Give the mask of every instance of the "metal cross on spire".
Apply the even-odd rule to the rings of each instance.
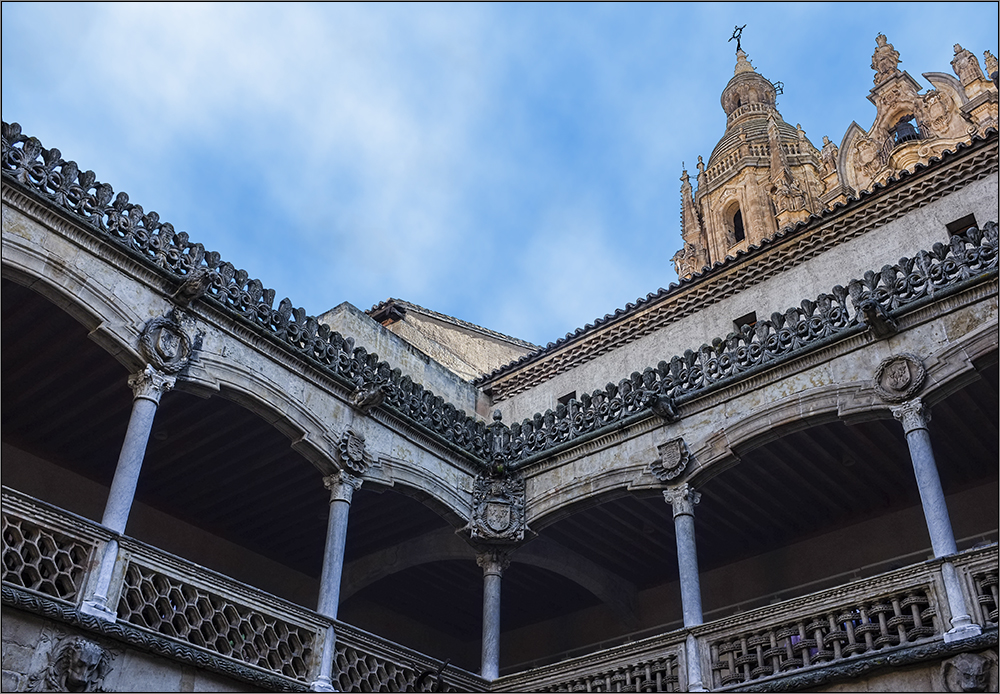
[[[727,41],[737,40],[737,45],[736,51],[738,54],[741,50],[740,42],[743,29],[748,25],[744,24],[743,26],[735,26],[734,31],[732,37]]]

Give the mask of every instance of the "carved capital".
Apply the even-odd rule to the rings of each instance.
[[[499,549],[491,549],[491,550],[479,553],[476,559],[477,563],[483,570],[484,576],[495,575],[500,576],[505,569],[509,566],[510,560],[510,551]]]
[[[915,398],[890,409],[894,417],[901,422],[906,433],[919,429],[926,429],[930,419],[930,410],[924,404],[920,398]]]
[[[686,444],[682,438],[676,438],[656,447],[660,457],[650,465],[650,472],[661,482],[667,482],[678,478],[687,468],[690,458],[690,454]]]
[[[918,356],[906,352],[888,357],[881,362],[874,373],[874,389],[879,398],[888,403],[899,403],[910,400],[920,391],[926,379],[926,370]]]
[[[166,374],[173,374],[179,372],[188,365],[192,351],[192,343],[190,339],[177,322],[168,317],[158,317],[149,321],[140,336],[139,343],[139,351],[149,364],[153,365],[156,369]]]
[[[175,378],[161,373],[148,363],[145,369],[130,376],[128,380],[129,387],[133,390],[134,399],[146,399],[159,404],[162,395],[170,390],[175,384]]]
[[[339,501],[343,501],[350,504],[352,500],[354,492],[362,486],[363,478],[343,470],[331,475],[323,478],[324,486],[331,491],[330,502]]]
[[[356,476],[363,476],[372,464],[373,458],[366,448],[364,436],[349,428],[343,433],[337,446],[340,462],[343,469]]]
[[[680,515],[694,515],[694,507],[700,502],[701,494],[695,491],[689,484],[685,483],[677,487],[663,491],[664,500],[673,507],[673,517],[675,518]]]
[[[471,540],[475,542],[517,543],[524,539],[526,529],[525,516],[525,483],[523,477],[514,475],[502,477],[480,475],[474,480],[472,517],[468,525]]]

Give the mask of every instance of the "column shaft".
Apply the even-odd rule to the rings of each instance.
[[[477,562],[484,570],[483,624],[481,676],[489,681],[498,678],[500,647],[500,597],[502,572],[509,564],[509,558],[506,551],[496,550],[477,554]]]
[[[348,521],[350,506],[349,502],[340,499],[331,501],[320,586],[320,591],[317,611],[322,615],[335,619],[338,611]]]

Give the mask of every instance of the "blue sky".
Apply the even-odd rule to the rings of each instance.
[[[951,71],[952,45],[959,42],[981,59],[984,49],[997,53],[997,3],[731,3],[605,5],[45,4],[3,3],[2,114],[135,201],[315,315],[346,300],[364,310],[391,295],[543,345],[676,279],[670,259],[680,244],[680,166],[708,156],[725,129],[719,97],[735,65],[732,27],[746,24],[742,44],[760,74],[785,86],[777,106],[788,123],[800,123],[817,147],[825,134],[838,143],[853,120],[867,129],[876,113],[866,98],[872,85],[871,56],[878,32],[886,33],[910,75]]]

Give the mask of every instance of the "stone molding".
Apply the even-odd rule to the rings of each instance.
[[[719,264],[667,290],[661,290],[556,341],[554,345],[531,354],[476,381],[477,385],[490,389],[495,403],[504,400],[696,312],[702,306],[718,302],[737,292],[754,285],[833,247],[885,224],[952,191],[962,182],[972,182],[998,171],[996,143],[991,146],[978,139],[973,145],[964,145],[931,166],[919,165],[916,174],[905,173],[884,185],[880,184],[821,216],[828,221],[810,220],[807,226],[798,225],[791,231],[780,232],[769,242],[750,254],[739,253],[739,260]]]
[[[149,400],[158,405],[162,395],[172,389],[176,381],[175,377],[163,374],[148,363],[144,370],[138,372],[128,377],[128,385],[132,389],[135,399],[144,399]]]

